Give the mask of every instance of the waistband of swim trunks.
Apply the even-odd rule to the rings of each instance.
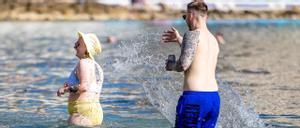
[[[184,90],[183,95],[207,95],[218,94],[218,91],[204,92],[206,91],[185,91]]]

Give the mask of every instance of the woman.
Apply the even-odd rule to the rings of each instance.
[[[73,125],[84,126],[93,126],[102,124],[103,114],[102,109],[99,102],[100,93],[102,88],[103,78],[103,73],[102,69],[96,61],[95,61],[93,56],[97,55],[97,54],[101,53],[101,46],[99,40],[95,34],[86,34],[78,32],[79,37],[74,47],[76,50],[76,55],[79,59],[78,63],[70,75],[68,80],[65,82],[64,86],[58,89],[57,94],[59,96],[63,95],[65,92],[69,92],[68,107],[68,111],[70,115],[68,122]]]

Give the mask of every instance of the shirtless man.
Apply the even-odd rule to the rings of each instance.
[[[203,128],[214,128],[216,124],[219,113],[220,103],[220,98],[218,92],[218,87],[215,76],[215,73],[219,49],[218,43],[214,36],[208,29],[206,23],[207,17],[207,13],[208,9],[206,4],[202,1],[196,1],[188,4],[187,9],[187,14],[182,16],[186,21],[189,28],[189,31],[184,34],[183,39],[180,35],[176,29],[172,28],[164,32],[162,36],[162,40],[166,43],[171,42],[176,42],[180,45],[181,49],[181,54],[179,59],[175,63],[170,61],[166,62],[166,70],[171,71],[184,72],[184,84],[183,89],[184,91],[182,95],[179,99],[178,104],[176,108],[176,119],[175,128],[187,128],[192,127]]]

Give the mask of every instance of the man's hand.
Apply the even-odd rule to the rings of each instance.
[[[173,27],[165,31],[164,32],[162,35],[162,40],[164,43],[175,42],[179,43],[179,45],[181,45],[182,39],[182,38],[177,30]]]
[[[165,69],[168,71],[173,71],[175,69],[176,65],[176,63],[171,62],[167,60],[166,59],[166,64]]]

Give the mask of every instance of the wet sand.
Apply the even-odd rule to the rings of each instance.
[[[280,26],[276,27],[260,26],[262,27],[253,27],[247,28],[239,27],[239,29],[233,28],[225,28],[219,30],[225,35],[226,44],[221,46],[221,52],[218,67],[218,74],[221,79],[226,81],[236,90],[241,94],[244,99],[244,101],[249,107],[253,106],[256,113],[257,111],[267,124],[278,123],[297,126],[300,126],[300,70],[300,44],[298,40],[300,36],[299,26],[292,26],[284,27]]]

